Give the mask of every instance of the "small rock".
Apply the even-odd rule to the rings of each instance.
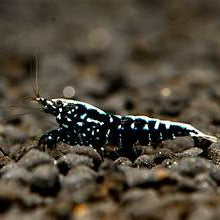
[[[104,160],[101,164],[99,168],[99,173],[104,173],[109,172],[118,171],[119,169],[115,163],[111,160],[107,159],[104,159]]]
[[[30,170],[35,167],[39,165],[46,164],[51,164],[53,163],[53,159],[46,153],[40,151],[36,149],[32,149],[24,155],[18,162],[17,164],[20,166],[24,167],[29,170]]]
[[[31,179],[31,187],[32,191],[40,193],[40,194],[46,196],[51,195],[56,195],[60,188],[59,179],[59,174],[58,170],[55,166],[47,164],[43,164],[45,165],[40,165],[34,169]]]
[[[160,208],[157,207],[161,207],[161,200],[155,191],[151,189],[132,189],[128,191],[122,196],[122,201],[121,201],[123,209],[123,212],[127,214],[128,216],[132,216],[132,219],[162,219],[161,216]]]
[[[154,200],[158,202],[159,202],[159,197],[155,191],[151,189],[141,189],[135,188],[133,189],[128,190],[130,191],[125,192],[121,199],[121,203],[125,206],[129,205],[133,203],[133,204],[138,203],[142,200],[149,200],[150,197],[151,203],[153,199]]]
[[[4,220],[17,219],[28,219],[35,220],[44,219],[48,219],[48,216],[45,215],[45,210],[42,208],[26,210],[25,212],[21,209],[18,207],[12,207],[3,218]]]
[[[165,159],[161,164],[162,166],[166,168],[170,168],[172,164],[176,162],[174,159]]]
[[[195,183],[194,179],[186,177],[187,176],[182,176],[177,174],[176,176],[175,174],[175,178],[177,182],[176,190],[184,192],[193,192],[197,190],[198,190],[198,188],[196,184]]]
[[[66,220],[71,219],[72,205],[72,204],[69,198],[71,196],[68,194],[66,194],[64,199],[63,197],[61,201],[59,200],[56,202],[46,207],[46,212],[47,216],[45,217],[48,217],[43,219],[60,219]],[[42,219],[44,218],[40,218],[38,219]]]
[[[123,208],[123,212],[133,219],[159,219],[157,220],[162,219],[161,216],[160,208],[157,207],[161,207],[162,202],[160,197],[158,195],[155,190],[149,189],[139,189],[135,188],[137,189],[132,189],[128,191],[122,196],[121,203]]]
[[[168,169],[163,168],[151,169],[153,170],[141,169],[131,168],[126,170],[125,169],[125,173],[127,181],[128,186],[132,187],[136,186],[143,187],[157,187],[164,184],[169,184],[171,185],[175,183],[176,181],[173,177],[171,173]]]
[[[12,162],[11,162],[6,165],[1,169],[0,170],[0,175],[1,177],[8,172],[10,172],[10,171],[19,167],[17,164],[18,163]]]
[[[66,155],[65,155],[58,159],[56,163],[59,169],[62,174],[66,175],[67,173],[70,169],[79,165],[84,165],[92,168],[93,166],[94,168],[93,160],[90,158],[86,156],[80,155],[70,153]]]
[[[135,167],[141,168],[145,167],[150,169],[156,165],[154,162],[154,156],[144,155],[139,156],[135,161],[134,164]]]
[[[215,165],[211,168],[210,173],[210,175],[212,179],[216,182],[219,187],[220,183],[220,167]]]
[[[195,148],[191,148],[184,151],[180,153],[178,153],[176,154],[177,158],[192,157],[196,157],[203,153],[203,150],[201,148],[193,147]]]
[[[24,208],[26,211],[25,213],[31,210],[37,210],[39,209],[35,207],[43,207],[50,204],[54,203],[54,201],[50,198],[43,198],[36,194],[31,193],[28,189],[29,188],[20,187],[19,185],[5,182],[0,182],[0,213],[2,213],[8,210],[7,214],[7,218],[11,210],[15,207],[22,211],[24,214]],[[24,219],[30,219],[30,216],[28,216]],[[17,215],[16,218],[20,219]],[[11,207],[10,211],[8,209]],[[8,218],[6,219],[10,219],[12,218]]]
[[[0,150],[0,168],[1,168],[7,164],[10,160],[11,159],[7,156],[5,156]]]
[[[210,169],[213,165],[208,160],[200,158],[185,158],[176,163],[171,166],[171,169],[178,172],[179,174],[187,176],[194,177],[199,174],[202,173],[209,172]]]
[[[218,143],[213,143],[208,149],[208,156],[214,163],[219,164],[220,164],[220,144]]]
[[[206,191],[211,191],[209,190],[213,191],[217,186],[216,182],[207,174],[201,173],[203,174],[199,174],[195,177],[194,182],[195,180],[195,184],[199,190]]]
[[[6,143],[1,143],[1,138],[3,137],[0,137],[0,150],[5,156],[9,156],[10,151],[10,147],[5,144]]]
[[[166,148],[172,150],[172,152],[177,153],[181,152],[190,148],[193,148],[194,146],[194,140],[190,137],[178,137],[174,140],[167,140],[163,142],[161,147],[164,148]]]
[[[207,204],[207,206],[203,204],[201,205],[197,205],[195,209],[192,209],[192,210],[189,216],[188,215],[188,220],[207,220],[218,219],[219,217],[219,215],[216,215],[215,208],[210,208]],[[218,210],[217,213],[219,213]]]
[[[97,174],[93,170],[86,166],[82,165],[71,169],[66,176],[61,179],[61,182],[62,188],[72,191],[82,187],[90,183],[95,181],[97,177]]]
[[[51,203],[52,202],[51,199],[43,199],[37,195],[29,192],[28,188],[21,187],[20,185],[15,184],[11,182],[6,182],[0,181],[0,213],[2,213],[9,209],[10,207],[15,206],[20,207],[21,209],[25,208],[29,209],[38,206],[47,205]]]
[[[9,157],[15,160],[16,161],[20,160],[26,153],[32,149],[36,148],[36,145],[32,144],[34,145],[28,145],[24,144],[26,145],[12,145],[11,149],[10,147]]]
[[[16,127],[12,126],[8,126],[10,125],[4,127],[3,131],[1,131],[1,135],[6,138],[9,142],[13,144],[14,143],[23,143],[27,140],[28,136],[28,135],[21,130]]]
[[[119,194],[125,190],[126,188],[127,190],[126,178],[124,172],[123,172],[119,170],[117,171],[110,171],[105,173],[104,175],[100,176],[99,177],[98,181],[97,181],[100,185],[101,190],[104,194],[109,195],[115,199],[116,200],[120,199],[119,198]],[[101,179],[102,176],[102,181],[100,181]]]
[[[127,166],[132,167],[132,163],[128,158],[124,157],[120,157],[113,162],[118,166]]]
[[[168,148],[166,148],[162,149],[164,148],[156,150],[154,157],[154,163],[158,165],[159,164],[160,164],[166,159],[170,159],[174,157],[174,155],[172,151]]]
[[[68,185],[63,186],[62,190],[59,194],[59,200],[67,201],[68,200],[69,204],[80,204],[90,202],[94,203],[95,201],[99,201],[104,199],[109,198],[109,195],[106,195],[98,184],[94,181],[88,181],[88,183],[86,184],[81,184],[83,185],[76,187],[78,188],[73,188],[74,190],[71,189],[71,185],[67,186]]]
[[[12,205],[14,203],[18,200],[19,196],[17,189],[14,189],[14,185],[3,182],[0,182],[0,213],[2,213],[8,210]]]
[[[62,143],[58,145],[57,144],[56,148],[52,149],[49,153],[53,158],[57,159],[69,153],[81,155],[86,156],[90,158],[92,158],[94,165],[97,168],[100,164],[102,160],[101,156],[93,149],[89,147],[85,146],[73,146]]]
[[[15,182],[22,185],[26,185],[29,184],[31,177],[31,173],[26,170],[25,168],[17,166],[18,165],[14,163],[10,163],[1,169],[1,177],[3,180]]]
[[[147,155],[151,155],[155,154],[155,148],[154,147],[149,145],[150,146],[141,146],[141,153],[142,155],[146,154]]]

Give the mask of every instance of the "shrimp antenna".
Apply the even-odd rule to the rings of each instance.
[[[32,87],[35,97],[30,97],[30,100],[36,100],[36,98],[40,97],[39,87],[38,78],[38,63],[39,63],[38,61],[39,59],[37,55],[35,53],[34,58],[34,65],[32,61],[31,67],[31,71],[32,73],[34,68],[35,70],[35,84],[36,85],[32,84]]]
[[[38,76],[38,60],[39,60],[36,54],[35,55],[35,84],[36,88],[35,86],[36,90],[35,93],[36,97],[39,97],[40,95],[39,89]]]

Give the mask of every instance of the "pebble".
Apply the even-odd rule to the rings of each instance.
[[[146,168],[150,169],[156,165],[154,162],[154,158],[156,158],[152,155],[153,156],[146,155],[142,155],[140,156],[134,161],[134,165],[135,167],[140,168],[146,167]]]
[[[25,154],[31,150],[36,148],[36,145],[35,144],[29,145],[31,144],[25,144],[23,145],[14,145],[11,147],[10,148],[9,157],[15,160],[16,161],[20,160]]]
[[[123,208],[123,212],[125,213],[133,219],[162,219],[160,208],[164,201],[161,201],[158,194],[152,189],[131,189],[123,195],[121,202]]]
[[[208,158],[212,160],[214,163],[219,165],[220,163],[220,144],[218,143],[214,143],[208,148],[207,152],[208,154]]]
[[[212,169],[210,170],[210,174],[209,172],[211,178],[216,182],[219,187],[220,183],[220,167],[216,165],[213,165]]]
[[[1,169],[0,174],[1,172],[1,179],[10,182],[14,182],[21,185],[30,185],[31,173],[24,168],[23,167],[19,167],[16,163],[9,163]]]
[[[157,149],[156,150],[154,156],[154,163],[157,164],[161,164],[164,160],[173,158],[174,156],[173,152],[168,148],[159,148]]]
[[[201,148],[193,147],[195,148],[191,148],[184,151],[180,153],[176,153],[176,157],[178,158],[191,157],[197,157],[203,153],[203,150]]]
[[[90,158],[86,156],[74,154],[73,153],[69,153],[59,158],[56,162],[57,165],[59,169],[62,174],[66,175],[68,171],[72,168],[77,166],[84,165],[92,168],[94,167],[93,160]]]
[[[18,162],[18,165],[24,167],[29,170],[33,169],[33,168],[43,164],[52,164],[53,162],[53,160],[47,153],[39,151],[39,150],[36,149],[32,149],[26,153]]]
[[[211,162],[207,160],[202,158],[197,158],[198,157],[194,158],[185,158],[179,161],[179,162],[172,165],[171,166],[171,170],[173,170],[177,172],[182,175],[187,176],[193,177],[201,173],[205,173],[209,172],[209,171],[212,167],[212,166]]]
[[[95,171],[94,171],[90,168],[84,165],[80,165],[75,168],[73,168],[68,172],[67,176],[64,176],[61,180],[61,186],[66,190],[71,190],[69,191],[75,190],[84,186],[91,183],[96,181],[97,175]]]
[[[52,202],[51,199],[43,199],[37,195],[32,193],[30,193],[28,189],[14,183],[10,182],[0,181],[0,213],[2,213],[6,211],[11,207],[15,205],[18,207],[23,208],[29,209],[35,207],[44,205],[48,205]]]
[[[117,166],[123,166],[123,167],[127,166],[132,167],[133,163],[131,162],[132,161],[125,157],[121,157],[117,158],[114,162]]]
[[[100,164],[102,160],[101,156],[93,149],[86,146],[72,146],[65,144],[61,143],[56,146],[56,148],[52,149],[49,153],[53,158],[58,159],[64,155],[71,153],[71,154],[75,154],[85,156],[90,158],[94,161],[93,162],[96,169]]]
[[[194,140],[190,137],[177,137],[176,139],[172,140],[167,140],[163,142],[161,147],[166,149],[170,149],[172,152],[177,153],[183,152],[183,151],[194,147]]]
[[[8,125],[4,127],[3,131],[1,131],[0,135],[1,135],[12,144],[17,143],[23,143],[27,140],[28,136],[27,134],[20,129],[19,129],[16,127],[9,125]]]
[[[217,185],[217,184],[209,175],[205,173],[200,173],[202,174],[198,174],[195,178],[195,184],[199,190],[204,191],[214,191],[216,189]]]
[[[10,159],[7,155],[6,157],[0,150],[0,168],[4,167],[9,161],[10,163]]]
[[[119,171],[119,168],[112,160],[108,159],[104,159],[104,160],[101,164],[99,168],[99,173],[103,173],[110,172]]]
[[[38,166],[33,170],[31,180],[31,187],[32,191],[37,192],[42,195],[44,196],[48,196],[48,195],[52,196],[56,195],[60,188],[59,176],[59,172],[57,168],[53,165],[47,164],[43,164]]]
[[[159,201],[159,197],[155,190],[151,189],[147,189],[133,188],[135,189],[131,189],[126,192],[125,192],[120,201],[123,206],[127,206],[131,204],[140,203],[138,202],[143,201],[149,198],[151,198],[151,202],[155,203],[154,202],[154,201],[157,202]]]
[[[158,168],[153,170],[141,169],[130,168],[125,171],[125,173],[127,184],[130,187],[154,187],[152,188],[160,186],[158,185],[169,184],[174,184],[176,180],[173,177],[171,173],[168,169],[162,168]]]

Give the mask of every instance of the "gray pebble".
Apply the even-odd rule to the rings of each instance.
[[[42,164],[44,165],[40,165],[34,169],[32,174],[31,181],[31,189],[34,191],[46,196],[49,195],[56,195],[56,194],[59,190],[60,186],[59,181],[59,172],[57,168],[53,165],[47,164]]]
[[[35,149],[32,149],[24,155],[18,162],[17,164],[20,166],[24,167],[29,170],[30,170],[35,167],[39,165],[46,164],[52,164],[53,162],[53,160],[48,154]]]
[[[58,159],[64,155],[69,154],[69,153],[81,155],[86,156],[92,159],[95,167],[98,167],[100,164],[102,160],[101,156],[93,149],[87,146],[72,146],[62,143],[58,145],[57,144],[56,148],[51,149],[51,150],[49,153],[53,158]]]
[[[84,186],[90,183],[95,181],[97,176],[96,172],[89,168],[89,167],[82,165],[80,166],[75,167],[77,168],[73,168],[67,173],[69,174],[61,179],[61,187],[67,190],[75,190]]]
[[[128,158],[124,157],[120,157],[113,162],[118,166],[130,166],[131,168],[132,164],[132,163]]]
[[[140,168],[141,168],[145,167],[150,169],[151,168],[155,166],[154,160],[154,156],[144,155],[142,155],[138,157],[134,162],[134,166]]]
[[[217,186],[216,182],[207,174],[205,173],[200,173],[202,174],[198,174],[195,178],[195,184],[199,190],[204,191],[214,191]]]
[[[84,165],[92,168],[93,166],[94,168],[93,160],[90,158],[86,156],[74,154],[73,153],[69,153],[69,154],[63,156],[56,161],[56,163],[61,173],[65,175],[70,169],[79,165]]]
[[[14,163],[9,163],[11,164],[8,164],[4,167],[2,168],[0,174],[1,172],[1,179],[7,181],[11,182],[15,182],[22,185],[28,185],[30,182],[31,177],[31,173],[24,168],[23,167],[19,167],[18,165]]]
[[[164,148],[172,150],[172,152],[176,153],[183,152],[183,151],[194,147],[194,140],[190,137],[178,137],[174,140],[167,140],[163,142],[161,147]]]
[[[5,137],[9,142],[10,143],[23,143],[27,140],[28,136],[26,133],[22,131],[22,130],[10,125],[6,125],[8,126],[5,126],[1,135]]]
[[[131,187],[136,187],[134,186],[143,187],[157,187],[161,185],[166,184],[171,185],[175,183],[176,181],[174,178],[174,177],[168,169],[163,168],[151,169],[153,170],[141,169],[131,168],[126,170],[125,171],[126,181],[128,186]]]
[[[210,175],[212,179],[216,182],[219,187],[220,183],[220,167],[215,165],[213,165],[212,169],[210,171]]]
[[[193,177],[201,173],[209,172],[210,168],[211,170],[212,164],[208,160],[201,158],[185,158],[174,164],[171,167],[172,170],[176,171],[180,174],[182,175],[189,176]]]
[[[208,150],[208,155],[209,159],[211,159],[214,163],[219,164],[220,164],[220,144],[218,143],[214,143],[208,148],[207,152]]]
[[[7,164],[9,161],[10,163],[10,158],[7,156],[5,156],[0,150],[0,168],[1,168]]]
[[[190,157],[196,157],[202,154],[203,152],[204,151],[200,148],[194,147],[195,148],[191,148],[184,151],[180,153],[176,153],[177,158]]]

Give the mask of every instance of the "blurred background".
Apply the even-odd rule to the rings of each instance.
[[[41,95],[49,98],[60,97],[70,97],[87,102],[112,113],[123,114],[144,114],[149,116],[172,120],[179,120],[199,126],[202,130],[217,133],[220,122],[219,108],[220,96],[220,16],[220,2],[216,0],[207,1],[203,0],[166,1],[158,0],[113,0],[109,1],[99,0],[70,0],[63,1],[35,0],[31,1],[25,0],[0,0],[0,97],[1,109],[0,120],[20,127],[29,135],[37,136],[45,129],[53,126],[54,121],[51,117],[40,112],[37,106],[29,103],[28,97],[33,96],[32,88],[35,83],[35,66],[37,58],[39,84]],[[39,125],[39,116],[43,119]],[[22,118],[19,114],[25,114]]]

